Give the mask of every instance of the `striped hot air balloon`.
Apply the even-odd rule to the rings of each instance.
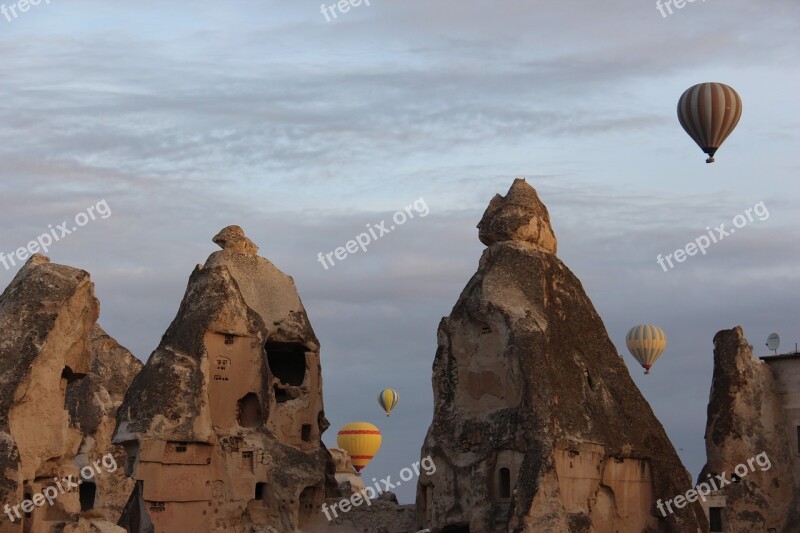
[[[366,422],[355,422],[347,424],[340,429],[337,435],[337,441],[338,447],[347,451],[351,458],[354,467],[358,473],[369,463],[380,448],[382,440],[381,431],[375,426]]]
[[[394,389],[386,388],[381,391],[378,395],[378,403],[384,411],[388,417],[399,401],[399,394]]]
[[[660,328],[651,324],[638,325],[630,329],[626,337],[626,345],[630,352],[642,366],[645,370],[645,374],[649,374],[651,367],[661,355],[664,351],[667,345],[667,338],[665,332]]]
[[[679,101],[677,110],[679,121],[683,128],[709,157],[705,162],[710,163],[714,162],[714,155],[721,145],[734,129],[738,123],[742,112],[742,102],[740,97],[734,89],[723,83],[709,82],[695,85],[684,92]]]

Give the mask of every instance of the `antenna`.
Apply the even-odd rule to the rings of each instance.
[[[768,349],[773,351],[777,356],[777,350],[780,345],[780,337],[778,333],[771,333],[767,339],[766,345]]]

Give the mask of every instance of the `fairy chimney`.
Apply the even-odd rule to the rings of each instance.
[[[487,245],[477,271],[461,294],[449,317],[442,319],[438,332],[438,348],[433,365],[434,415],[422,448],[422,457],[430,455],[437,466],[435,474],[420,476],[417,492],[418,524],[435,532],[649,531],[684,533],[707,527],[700,504],[690,504],[664,517],[657,509],[657,501],[670,499],[691,488],[691,480],[658,420],[636,387],[579,280],[556,256],[557,243],[546,208],[530,185],[517,178],[506,195],[493,198],[478,226],[480,240]]]
[[[89,274],[83,270],[51,263],[47,257],[37,254],[29,259],[0,297],[0,464],[0,498],[4,513],[0,517],[0,529],[3,533],[81,531],[103,528],[107,531],[123,531],[112,524],[117,521],[133,487],[121,468],[124,457],[123,449],[110,443],[117,409],[128,386],[143,365],[97,326],[99,306]]]
[[[194,270],[178,313],[138,377],[134,381],[119,412],[114,441],[125,446],[128,456],[127,470],[137,483],[121,523],[131,532],[209,531],[216,532],[274,529],[285,533],[304,530],[326,496],[336,494],[335,470],[330,455],[320,439],[328,424],[324,415],[319,345],[292,279],[256,253],[258,249],[237,225],[223,229],[213,240],[222,247]]]

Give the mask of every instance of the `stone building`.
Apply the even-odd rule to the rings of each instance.
[[[330,455],[320,439],[328,424],[324,415],[319,345],[292,279],[256,253],[258,249],[236,225],[224,229],[212,240],[222,247],[192,272],[181,307],[161,342],[131,386],[119,413],[114,441],[126,447],[128,472],[137,482],[121,523],[131,532],[173,533],[179,531],[275,531],[286,533],[303,530],[318,513],[325,496],[336,494],[335,470]]]
[[[800,482],[800,352],[760,357],[771,369],[776,382],[777,392],[780,396],[784,412],[787,432],[790,446],[793,451],[793,467],[795,480]]]
[[[800,484],[798,434],[800,430],[800,357],[795,354],[755,358],[740,327],[718,332],[714,338],[714,372],[708,409],[706,436],[707,462],[698,479],[698,484],[714,482],[714,492],[703,504],[712,532],[739,533],[757,532],[794,533],[800,531]]]
[[[123,531],[115,525],[134,485],[123,472],[124,451],[111,443],[116,411],[129,384],[143,365],[96,325],[99,306],[89,274],[82,270],[53,263],[38,253],[29,259],[0,297],[0,472],[0,499],[6,513],[0,515],[0,531],[11,533],[43,533],[69,531]]]
[[[416,498],[420,527],[429,527],[436,533],[551,532],[694,532],[708,527],[700,505],[691,504],[665,517],[656,510],[656,501],[669,499],[691,488],[691,480],[657,418],[634,384],[578,278],[556,257],[557,243],[547,210],[532,187],[518,178],[505,196],[494,196],[478,226],[480,241],[486,245],[477,271],[462,292],[449,317],[442,319],[438,332],[438,348],[433,365],[434,415],[420,455],[431,456],[438,467],[434,476],[420,476]]]

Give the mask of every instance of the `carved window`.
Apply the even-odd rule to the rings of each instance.
[[[253,452],[251,451],[246,451],[242,452],[242,458],[245,459],[252,459],[253,457]]]
[[[83,512],[93,509],[95,505],[96,489],[96,484],[92,482],[83,481],[79,488],[79,498],[81,510]]]
[[[224,340],[225,345],[230,345],[234,344],[234,335],[228,334],[226,334]]]
[[[165,511],[165,502],[161,501],[152,501],[154,502],[150,502],[150,508],[149,506],[150,511],[161,512]]]
[[[722,512],[723,508],[719,507],[709,507],[709,511],[710,533],[723,533],[722,522]]]
[[[498,472],[499,483],[498,484],[498,495],[499,499],[509,499],[511,496],[511,480],[510,469],[506,468],[500,468]]]
[[[306,442],[309,442],[311,438],[311,429],[312,429],[310,424],[303,424],[301,430],[301,439]]]
[[[178,453],[186,453],[188,449],[188,444],[186,443],[177,443],[175,448],[175,452]]]

